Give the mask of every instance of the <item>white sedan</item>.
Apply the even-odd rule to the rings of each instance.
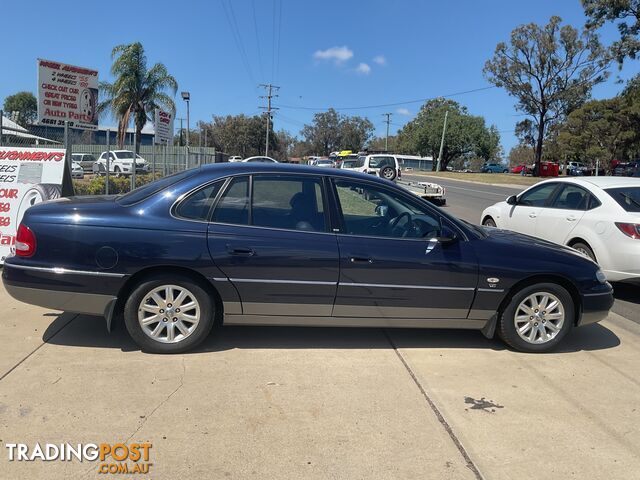
[[[510,230],[541,238],[556,243],[572,247],[598,263],[610,281],[640,281],[640,178],[610,177],[586,177],[567,179],[553,179],[536,184],[518,195],[510,197],[485,209],[481,217],[481,223],[486,226]]]

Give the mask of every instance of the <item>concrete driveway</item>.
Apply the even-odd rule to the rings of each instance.
[[[222,327],[196,353],[171,356],[148,355],[137,350],[122,328],[109,336],[100,318],[56,313],[16,303],[0,290],[5,315],[0,319],[0,439],[2,443],[53,443],[152,442],[150,475],[115,475],[120,478],[399,479],[446,479],[633,478],[640,464],[640,374],[640,325],[613,314],[601,324],[575,330],[560,352],[543,355],[519,354],[506,349],[499,341],[486,341],[479,332],[413,330]],[[103,478],[111,476],[97,473],[97,462],[8,462],[7,449],[3,448],[0,470],[1,479],[34,479]]]

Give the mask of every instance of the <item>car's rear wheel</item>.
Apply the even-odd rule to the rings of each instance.
[[[487,217],[482,221],[483,226],[492,227],[497,227],[497,226],[494,219],[491,217]]]
[[[380,170],[380,176],[388,180],[393,180],[397,177],[397,173],[396,169],[390,166],[386,166]]]
[[[583,242],[575,242],[570,246],[582,254],[586,256],[595,262],[597,262],[596,257],[593,251],[589,245]]]
[[[119,166],[115,166],[114,169],[114,173],[116,177],[120,177],[122,172]]]
[[[567,290],[558,284],[550,283],[539,283],[523,288],[515,294],[501,316],[499,332],[500,337],[510,346],[517,350],[524,352],[544,352],[553,349],[571,329],[575,313],[575,308],[572,297]]]
[[[155,353],[178,353],[186,351],[201,343],[209,334],[214,323],[214,304],[209,293],[200,285],[187,277],[175,275],[164,275],[151,278],[139,284],[126,302],[124,314],[126,327],[133,340],[145,351]]]

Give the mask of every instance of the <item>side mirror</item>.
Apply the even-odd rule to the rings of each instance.
[[[375,212],[377,216],[379,216],[383,217],[387,216],[389,207],[387,205],[383,204],[382,204],[375,207]]]
[[[445,245],[453,243],[458,240],[458,235],[455,231],[451,229],[446,226],[443,226],[442,230],[438,236],[430,238],[428,242],[439,243]]]
[[[509,196],[506,200],[506,203],[510,205],[516,205],[517,203],[517,198],[515,195],[511,195],[513,196]]]

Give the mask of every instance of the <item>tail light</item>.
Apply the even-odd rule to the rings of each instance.
[[[640,224],[627,223],[615,222],[616,225],[620,231],[629,237],[635,239],[640,239]]]
[[[20,224],[17,231],[16,242],[15,246],[16,248],[16,255],[23,257],[29,257],[33,256],[36,250],[36,238],[32,230],[23,224]]]

